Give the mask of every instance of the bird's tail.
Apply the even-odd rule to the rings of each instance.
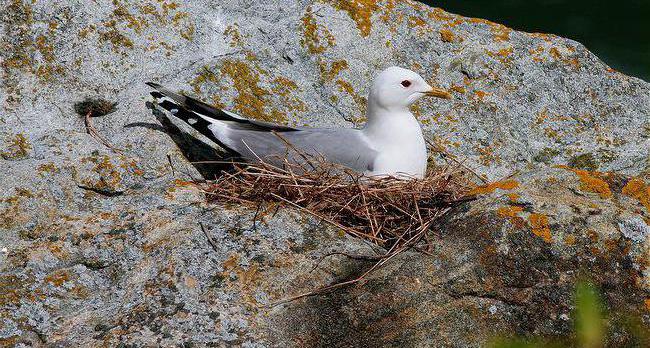
[[[150,94],[155,98],[164,100],[159,105],[190,124],[192,126],[196,128],[194,124],[190,123],[182,117],[187,116],[179,111],[183,109],[198,116],[209,123],[222,122],[226,123],[231,128],[259,131],[277,131],[281,132],[288,131],[296,131],[297,128],[244,118],[234,113],[219,109],[198,100],[194,98],[176,93],[156,83],[150,82],[145,83],[156,90]],[[178,109],[178,112],[173,111]]]
[[[200,133],[216,143],[223,148],[229,150],[214,134],[209,127],[218,119],[213,116],[218,116],[222,111],[198,100],[174,92],[156,83],[147,82],[148,85],[156,89],[156,91],[149,93],[156,99],[155,103],[162,108],[169,112],[177,118],[182,120]]]
[[[229,115],[222,110],[200,101],[194,98],[176,93],[156,83],[150,82],[145,83],[158,91],[150,93],[156,98],[166,97],[183,108],[210,118],[218,120],[231,121],[236,118],[231,115]]]

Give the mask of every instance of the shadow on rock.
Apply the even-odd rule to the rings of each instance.
[[[147,108],[151,109],[153,114],[160,123],[160,124],[140,122],[131,123],[125,126],[126,128],[137,127],[142,127],[162,132],[168,134],[176,144],[183,155],[196,169],[204,179],[211,180],[220,176],[223,171],[231,169],[232,165],[228,163],[217,163],[230,161],[231,157],[226,153],[220,152],[213,147],[201,141],[195,137],[183,131],[170,120],[165,113],[159,110],[151,103],[146,103]]]
[[[368,283],[363,282],[353,286],[344,287],[325,294],[313,296],[284,305],[272,326],[276,327],[273,336],[279,346],[287,342],[298,343],[298,346],[321,347],[363,347],[380,346],[388,341],[394,344],[408,344],[408,337],[403,337],[402,331],[407,331],[409,324],[402,307],[395,303],[396,299],[377,289],[388,282],[376,281]],[[337,267],[342,274],[334,283],[353,279],[364,273],[374,262],[345,259]],[[382,302],[388,310],[378,309],[376,300]]]

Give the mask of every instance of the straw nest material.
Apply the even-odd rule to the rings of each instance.
[[[426,238],[426,232],[432,224],[456,204],[468,199],[465,195],[469,189],[469,182],[458,167],[447,166],[433,168],[423,180],[405,180],[392,177],[367,177],[345,168],[321,161],[311,160],[310,168],[286,162],[283,168],[263,162],[247,165],[235,164],[235,170],[208,184],[206,191],[214,201],[239,204],[259,210],[261,203],[282,203],[302,210],[339,228],[352,235],[369,240],[385,248],[414,244]]]
[[[264,204],[279,203],[294,207],[330,223],[351,235],[365,239],[382,247],[385,252],[375,255],[353,255],[338,253],[352,257],[377,261],[374,266],[358,279],[338,284],[295,297],[302,297],[360,280],[366,275],[401,252],[413,248],[425,253],[433,246],[428,233],[432,225],[454,206],[469,199],[466,195],[472,185],[460,166],[452,165],[432,168],[423,179],[411,180],[402,180],[392,177],[367,177],[348,169],[315,158],[305,159],[306,164],[293,164],[285,160],[282,167],[263,162],[252,164],[235,164],[234,171],[225,173],[218,179],[208,184],[205,191],[215,202],[240,204],[259,211]]]

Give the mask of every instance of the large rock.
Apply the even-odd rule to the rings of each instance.
[[[650,294],[649,254],[650,84],[613,71],[578,43],[550,35],[521,33],[483,20],[465,18],[409,1],[193,1],[190,5],[167,1],[66,2],[13,0],[2,4],[2,71],[0,129],[0,343],[8,345],[178,345],[182,343],[261,346],[480,345],[496,334],[570,336],[572,289],[578,276],[591,277],[600,286],[610,311],[622,316],[642,315],[647,326]],[[264,221],[253,225],[254,211],[211,205],[189,180],[213,177],[216,166],[189,162],[215,158],[213,149],[148,109],[146,81],[151,79],[252,117],[286,123],[319,126],[351,126],[362,121],[369,81],[378,70],[390,65],[406,66],[454,92],[454,100],[422,102],[415,110],[431,141],[495,184],[477,190],[482,198],[461,208],[434,230],[438,243],[433,257],[408,252],[358,286],[268,309],[265,304],[358,274],[369,264],[338,257],[329,258],[312,271],[321,255],[333,250],[370,252],[370,246],[290,210],[270,208],[261,214]],[[118,103],[115,112],[92,119],[96,129],[119,151],[112,150],[85,132],[83,118],[75,112],[75,104],[90,96]],[[628,331],[614,320],[611,346],[632,342]]]

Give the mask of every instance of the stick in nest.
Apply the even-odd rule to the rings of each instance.
[[[443,147],[428,140],[427,139],[427,144],[436,152],[443,154],[445,159],[449,159],[454,162],[466,169],[482,182],[484,183],[488,182],[486,178],[482,176],[477,173],[472,169],[464,164],[465,160],[461,161],[457,160],[455,155],[454,155],[449,152]]]
[[[225,203],[236,203],[255,209],[262,203],[283,203],[301,210],[340,229],[353,236],[365,239],[385,249],[385,253],[367,257],[356,255],[349,256],[376,261],[361,277],[327,286],[274,303],[275,305],[322,293],[359,282],[399,254],[413,248],[425,252],[431,248],[431,242],[427,236],[429,228],[456,205],[466,201],[471,184],[459,165],[433,168],[425,178],[417,180],[403,180],[392,177],[366,177],[349,169],[314,158],[308,161],[313,170],[305,171],[302,165],[286,161],[282,169],[262,161],[245,166],[236,163],[234,173],[227,173],[217,180],[206,185],[205,191],[213,201]]]

